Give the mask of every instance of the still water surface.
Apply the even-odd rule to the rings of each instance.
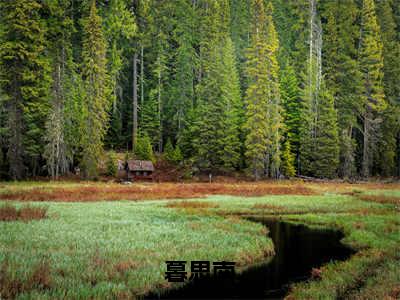
[[[282,299],[288,291],[288,287],[291,283],[309,279],[311,274],[311,269],[322,265],[333,260],[344,260],[350,257],[354,251],[340,243],[344,235],[338,231],[319,229],[312,229],[303,225],[297,225],[277,220],[256,218],[248,218],[252,221],[260,222],[269,228],[269,235],[273,241],[276,254],[273,259],[259,265],[250,268],[240,274],[236,275],[234,279],[227,279],[215,277],[202,278],[189,283],[180,289],[171,290],[162,295],[154,294],[148,295],[146,299],[229,299],[233,298],[240,299]]]

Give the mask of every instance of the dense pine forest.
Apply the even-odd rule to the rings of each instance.
[[[0,0],[0,169],[2,179],[21,179],[37,176],[57,177],[70,174],[78,166],[86,178],[95,178],[98,174],[99,161],[107,152],[122,152],[143,159],[167,158],[177,164],[188,166],[196,172],[211,172],[217,174],[245,173],[256,179],[288,177],[300,175],[324,178],[359,178],[396,176],[400,175],[400,0],[97,0]]]

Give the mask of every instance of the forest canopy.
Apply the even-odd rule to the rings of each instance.
[[[166,159],[175,164],[184,163],[197,171],[227,174],[242,172],[256,179],[288,177],[300,175],[324,178],[367,178],[373,176],[400,176],[400,0],[125,0],[15,0],[0,2],[0,178],[20,180],[31,176],[50,176],[54,178],[69,174],[78,166],[86,178],[95,178],[98,174],[99,159],[105,151],[130,152],[153,156],[148,152],[165,153]]]

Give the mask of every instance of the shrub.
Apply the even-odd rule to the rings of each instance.
[[[183,159],[182,153],[178,144],[175,148],[175,150],[172,144],[170,139],[168,139],[166,145],[164,149],[164,157],[166,160],[167,161],[171,163],[176,163],[174,164],[181,162]]]
[[[295,176],[296,172],[294,165],[295,158],[293,153],[291,151],[291,146],[289,140],[287,139],[284,144],[283,146],[282,157],[282,171],[284,175],[288,177],[292,177]]]
[[[170,162],[174,162],[174,151],[175,151],[172,144],[170,139],[168,139],[166,144],[164,148],[164,157],[166,161]]]
[[[114,151],[109,151],[107,155],[106,170],[106,174],[109,176],[115,176],[118,170],[117,167],[117,159],[116,155]]]
[[[179,145],[177,145],[174,151],[173,158],[176,163],[181,162],[183,160],[183,156],[181,151]]]

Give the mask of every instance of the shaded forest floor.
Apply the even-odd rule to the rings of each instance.
[[[362,184],[318,183],[303,183],[299,181],[281,181],[283,182],[188,184],[134,184],[129,186],[101,183],[0,183],[1,205],[13,205],[17,207],[45,207],[47,211],[46,217],[40,220],[22,221],[0,221],[0,298],[30,297],[37,298],[130,298],[143,295],[151,290],[160,290],[171,287],[164,278],[165,260],[193,260],[205,258],[210,261],[231,260],[236,261],[243,267],[251,265],[274,254],[271,240],[266,237],[266,228],[241,218],[242,215],[270,215],[292,222],[304,223],[313,226],[335,228],[343,231],[345,236],[342,242],[359,251],[347,261],[328,264],[320,268],[319,277],[313,280],[293,285],[288,297],[295,299],[339,298],[352,299],[398,299],[400,295],[400,185],[375,183]],[[145,200],[164,199],[151,201],[117,201],[122,200]]]

